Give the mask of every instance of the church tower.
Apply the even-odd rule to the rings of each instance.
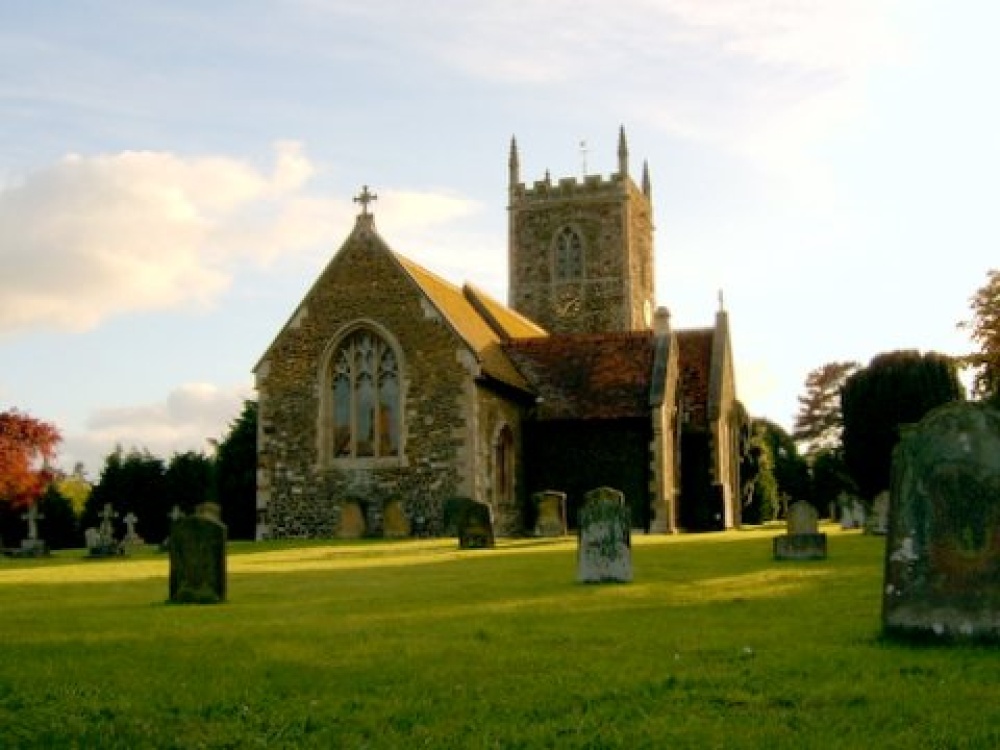
[[[519,156],[516,141],[512,138],[509,159],[509,305],[552,333],[578,333],[640,330],[651,328],[654,298],[651,188],[647,164],[643,168],[641,188],[630,176],[627,143],[623,127],[619,133],[618,171],[609,177],[584,174],[583,179],[563,178],[554,184],[548,174],[529,187],[521,182]]]

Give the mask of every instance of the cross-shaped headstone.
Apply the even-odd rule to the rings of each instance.
[[[132,538],[136,536],[135,529],[135,525],[139,519],[131,510],[123,519],[123,520],[127,527],[127,537]]]
[[[169,514],[170,522],[176,522],[180,518],[184,517],[184,512],[180,509],[178,505],[174,505],[172,509]]]
[[[367,185],[364,184],[360,194],[352,199],[362,206],[362,215],[368,215],[368,208],[369,204],[378,198],[377,194],[371,193]]]
[[[37,521],[46,517],[42,514],[38,513],[37,504],[32,503],[29,507],[26,513],[22,515],[22,519],[27,521],[28,527],[28,540],[37,540],[38,534]]]

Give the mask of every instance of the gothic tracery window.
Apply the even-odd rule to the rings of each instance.
[[[555,277],[560,280],[567,280],[580,278],[583,274],[583,251],[582,240],[578,232],[571,227],[565,226],[557,233],[555,245]]]
[[[340,343],[331,360],[333,441],[332,451],[335,458],[393,457],[400,454],[400,405],[399,368],[396,354],[386,341],[368,329],[359,329],[348,336]]]

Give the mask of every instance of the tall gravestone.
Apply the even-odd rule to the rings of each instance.
[[[567,531],[566,506],[566,493],[548,490],[533,495],[536,511],[535,535],[541,537],[557,537],[566,535]]]
[[[227,528],[220,520],[217,506],[205,504],[193,515],[180,518],[174,522],[171,528],[169,551],[170,568],[169,583],[169,597],[171,602],[207,604],[225,601],[227,584],[226,565],[226,548]]]
[[[461,549],[485,549],[495,547],[495,541],[492,509],[487,503],[472,501],[464,505],[457,522],[458,529],[459,545]]]
[[[959,402],[934,409],[918,424],[905,430],[894,452],[883,595],[883,628],[887,634],[944,639],[1000,641],[1000,412],[983,404]]]
[[[608,487],[600,487],[587,493],[579,515],[578,580],[583,583],[628,582],[632,580],[631,550],[630,546],[631,514],[622,492]]]
[[[395,539],[405,538],[411,535],[411,526],[401,500],[397,499],[393,499],[386,503],[383,513],[383,534],[384,538]]]
[[[39,537],[38,528],[38,521],[42,520],[46,517],[38,511],[37,503],[32,503],[22,517],[27,523],[27,537],[21,541],[21,548],[19,552],[20,556],[44,556],[48,554],[48,549],[46,543]]]

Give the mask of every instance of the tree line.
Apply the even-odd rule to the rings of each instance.
[[[791,435],[767,419],[752,419],[743,462],[743,522],[755,523],[779,517],[790,500],[807,500],[828,516],[834,516],[838,499],[846,493],[869,507],[877,495],[889,488],[893,450],[905,425],[915,423],[935,407],[967,397],[958,373],[964,368],[971,376],[971,397],[1000,405],[1000,270],[990,270],[985,284],[970,298],[971,318],[958,324],[979,348],[963,357],[951,357],[938,353],[901,350],[878,354],[865,366],[853,361],[830,362],[809,372]]]
[[[231,539],[254,539],[256,520],[256,452],[257,406],[255,401],[246,401],[238,418],[231,424],[225,437],[217,442],[214,456],[192,451],[176,453],[166,461],[145,449],[116,447],[105,459],[99,478],[91,486],[79,465],[68,475],[48,467],[60,435],[53,427],[14,410],[0,414],[0,537],[6,545],[15,545],[24,535],[25,523],[21,515],[35,501],[43,518],[40,534],[52,549],[83,547],[85,529],[100,526],[100,512],[109,503],[120,520],[131,511],[138,519],[137,532],[148,542],[160,542],[168,536],[173,508],[190,515],[200,503],[218,502]]]

